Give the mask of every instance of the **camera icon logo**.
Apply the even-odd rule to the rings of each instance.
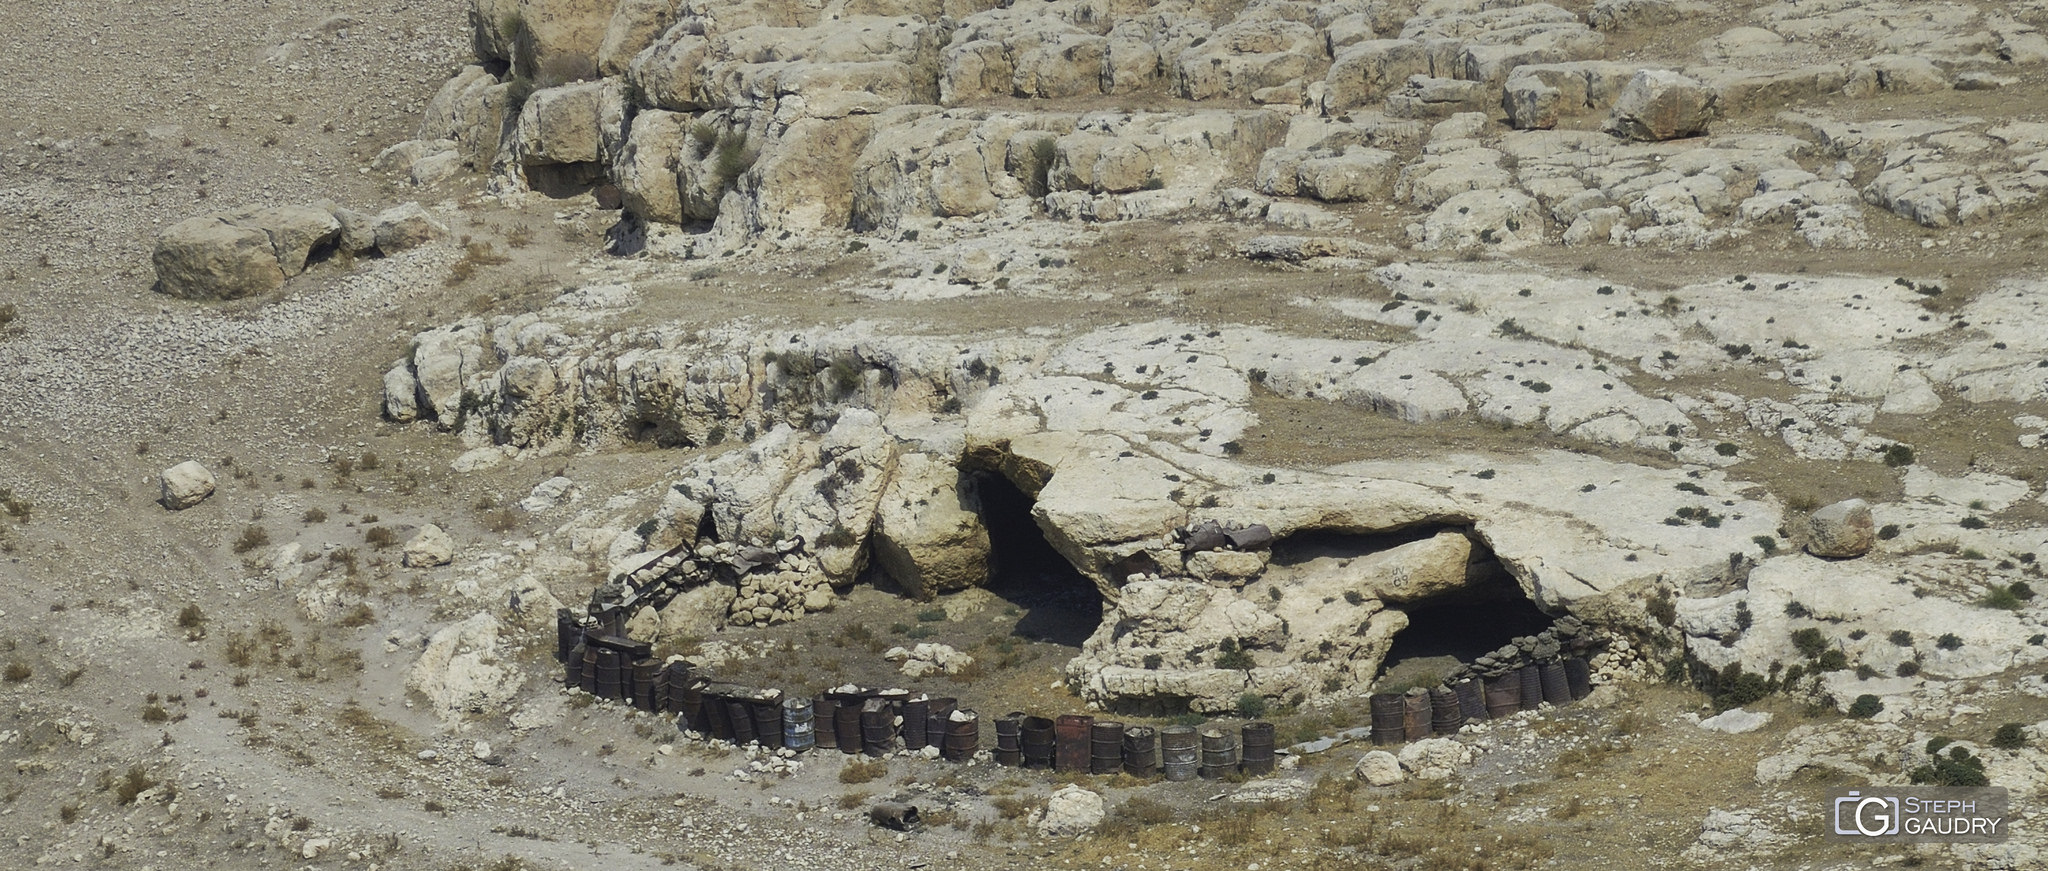
[[[1850,791],[1847,795],[1834,799],[1834,834],[1879,837],[1898,835],[1901,831],[1901,801],[1895,796],[1862,795],[1857,791]]]

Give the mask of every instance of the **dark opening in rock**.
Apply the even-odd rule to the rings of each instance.
[[[534,191],[555,199],[567,198],[594,191],[598,186],[606,183],[608,177],[605,165],[597,162],[538,164],[524,167],[528,186]]]
[[[1499,566],[1484,549],[1475,544],[1471,568],[1471,583],[1466,587],[1392,607],[1407,614],[1410,625],[1396,634],[1384,662],[1379,685],[1432,684],[1459,666],[1511,643],[1515,637],[1534,635],[1550,627],[1554,619],[1526,597],[1515,579]]]
[[[1077,647],[1095,630],[1101,619],[1103,601],[1099,589],[1051,546],[1031,514],[1034,500],[1000,474],[978,471],[968,479],[990,538],[991,562],[990,591],[1024,611],[1016,632],[1027,639]]]

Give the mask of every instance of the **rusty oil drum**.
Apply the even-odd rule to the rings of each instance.
[[[1431,690],[1430,695],[1432,711],[1431,730],[1435,735],[1453,735],[1465,724],[1465,718],[1457,694],[1449,688],[1439,687]]]
[[[1520,710],[1520,674],[1514,670],[1486,681],[1484,691],[1485,705],[1489,719],[1501,719],[1509,717]]]
[[[967,709],[957,709],[946,715],[941,748],[941,757],[947,761],[961,762],[969,760],[979,747],[979,717],[974,711]]]
[[[1188,726],[1171,726],[1159,730],[1159,738],[1161,761],[1166,780],[1181,781],[1193,780],[1197,775],[1200,762],[1200,738],[1196,728]]]
[[[1371,695],[1369,701],[1371,726],[1370,737],[1373,743],[1382,746],[1401,743],[1405,736],[1405,718],[1402,695],[1394,693],[1376,693]]]
[[[995,761],[1000,765],[1017,768],[1023,764],[1022,737],[1022,728],[1026,715],[1022,712],[1011,712],[995,720]]]
[[[752,706],[749,701],[743,698],[728,697],[723,701],[731,731],[730,742],[739,745],[755,743],[755,730]]]
[[[928,719],[930,715],[930,704],[928,699],[918,698],[903,702],[901,708],[902,720],[901,735],[904,749],[914,751],[921,750],[928,742]]]
[[[1122,767],[1122,747],[1125,725],[1118,722],[1096,722],[1091,725],[1090,758],[1090,773],[1100,775],[1117,773]]]
[[[1033,716],[1024,719],[1021,729],[1021,743],[1024,767],[1029,768],[1049,769],[1053,767],[1056,753],[1056,723],[1048,718]]]
[[[1251,775],[1263,775],[1272,773],[1276,767],[1275,746],[1275,728],[1271,722],[1256,721],[1244,725],[1241,731],[1241,762],[1244,772]]]
[[[1149,779],[1158,775],[1157,732],[1152,727],[1132,726],[1124,730],[1122,755],[1125,773],[1135,777]]]
[[[835,723],[838,702],[827,694],[821,694],[813,698],[811,712],[814,718],[815,730],[814,739],[816,748],[822,750],[835,750],[839,748]]]
[[[1564,665],[1560,662],[1548,662],[1539,666],[1539,678],[1543,700],[1554,706],[1561,706],[1569,703],[1572,699]]]
[[[894,746],[896,735],[896,715],[890,703],[880,698],[870,698],[863,703],[859,711],[859,729],[861,737],[861,752],[871,757],[879,757],[887,754]]]
[[[1221,779],[1237,771],[1239,747],[1235,736],[1225,727],[1215,727],[1201,731],[1201,764],[1199,774],[1203,779]]]
[[[1521,710],[1526,711],[1538,709],[1543,700],[1542,683],[1539,669],[1534,663],[1520,666],[1517,672],[1519,684],[1519,705]]]
[[[776,690],[756,692],[748,702],[753,723],[756,742],[771,749],[783,747],[784,720],[780,692]]]
[[[835,702],[834,728],[836,735],[836,746],[841,753],[851,755],[860,753],[862,741],[861,730],[861,701],[841,698]]]
[[[1092,715],[1067,714],[1057,717],[1055,728],[1055,770],[1062,772],[1086,772],[1089,768],[1090,733],[1093,721]]]
[[[1464,721],[1475,722],[1487,719],[1487,713],[1484,697],[1483,685],[1477,679],[1467,678],[1453,687]]]
[[[1403,732],[1405,741],[1417,741],[1431,736],[1431,721],[1433,713],[1429,694],[1425,690],[1413,689],[1402,695],[1403,711]]]
[[[632,693],[634,707],[640,710],[650,712],[658,710],[655,689],[659,666],[653,659],[640,659],[632,661],[630,669]]]

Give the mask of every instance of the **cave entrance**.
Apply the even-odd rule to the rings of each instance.
[[[1555,618],[1541,610],[1524,593],[1519,584],[1477,540],[1468,567],[1469,584],[1461,589],[1388,607],[1404,612],[1409,618],[1409,626],[1396,634],[1382,665],[1379,681],[1383,686],[1433,683],[1456,668],[1512,642],[1513,638],[1537,634],[1550,627]]]
[[[1050,545],[1031,512],[1036,501],[999,473],[985,471],[970,473],[968,480],[989,536],[991,552],[988,590],[1022,611],[1014,633],[1027,640],[1078,648],[1100,624],[1104,604],[1100,590]]]

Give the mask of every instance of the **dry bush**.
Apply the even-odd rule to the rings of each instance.
[[[257,524],[249,524],[243,530],[232,546],[233,553],[243,554],[269,544],[270,539],[266,529]]]
[[[855,760],[850,762],[840,771],[838,778],[841,783],[852,784],[866,783],[885,776],[888,772],[888,766],[885,761],[878,759],[871,760]]]
[[[395,533],[389,528],[380,525],[372,527],[365,531],[364,536],[365,543],[374,547],[381,548],[388,547],[395,543],[396,539]]]
[[[9,663],[0,675],[7,683],[21,683],[27,681],[32,675],[32,668],[22,661],[16,660]]]
[[[484,515],[483,522],[486,528],[494,532],[503,533],[511,530],[518,525],[518,516],[513,510],[501,508],[490,511]]]
[[[358,603],[339,621],[339,625],[348,628],[358,628],[372,624],[376,621],[376,614],[368,603]]]

